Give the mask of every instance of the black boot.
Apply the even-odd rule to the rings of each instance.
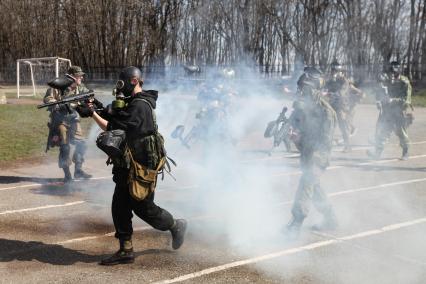
[[[404,147],[402,153],[402,155],[401,160],[405,161],[408,160],[409,157],[408,152],[408,147]]]
[[[176,219],[174,224],[170,230],[170,231],[172,235],[172,248],[175,250],[179,249],[183,243],[184,242],[184,238],[187,226],[187,221],[183,219]]]
[[[125,241],[121,241],[120,239],[120,249],[115,253],[111,256],[100,261],[99,264],[102,265],[108,266],[120,264],[129,264],[134,262],[135,258],[133,250],[132,242],[131,240]]]
[[[88,179],[92,177],[93,176],[87,173],[82,170],[82,165],[80,164],[76,164],[75,167],[74,178],[77,179]]]
[[[71,173],[69,167],[64,167],[63,169],[64,173],[64,177],[63,181],[64,183],[68,183],[72,181],[72,178]]]

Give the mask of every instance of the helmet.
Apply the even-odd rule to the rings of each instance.
[[[309,66],[304,68],[304,74],[302,74],[299,78],[297,82],[297,84],[300,89],[304,87],[304,86],[308,86],[314,89],[320,89],[323,85],[323,83],[322,72],[316,68],[311,66]]]
[[[135,78],[138,80],[139,84],[143,84],[142,72],[141,72],[139,68],[131,66],[123,69],[122,70],[119,75],[119,79],[116,84],[116,87],[117,93],[121,93],[125,97],[130,97],[136,85],[137,84],[132,84],[132,79]]]
[[[397,75],[401,74],[401,67],[400,63],[396,61],[392,61],[391,63],[390,61],[389,68],[389,73],[391,73]]]

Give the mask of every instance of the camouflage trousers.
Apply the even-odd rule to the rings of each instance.
[[[394,108],[390,108],[382,111],[379,115],[376,127],[375,140],[376,145],[375,145],[377,153],[381,153],[384,149],[384,145],[389,138],[393,131],[399,139],[400,145],[403,149],[408,149],[409,139],[407,132],[407,125],[406,121],[405,112],[399,109]]]
[[[81,167],[81,165],[84,161],[84,155],[86,151],[86,145],[84,139],[82,130],[79,122],[76,122],[68,124],[63,123],[58,125],[58,131],[60,138],[60,146],[58,162],[58,166],[61,168],[65,168],[70,166],[73,161],[76,165],[76,167]],[[70,144],[74,144],[75,148],[73,156],[71,161],[70,155],[71,149]]]
[[[312,203],[319,212],[326,216],[333,214],[333,209],[328,199],[327,195],[321,187],[320,182],[320,177],[323,173],[325,169],[313,162],[306,166],[302,170],[302,175],[299,181],[298,189],[297,190],[292,209],[292,214],[294,219],[302,221],[308,214]]]

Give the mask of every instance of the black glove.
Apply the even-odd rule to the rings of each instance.
[[[82,118],[92,117],[94,110],[88,106],[86,105],[80,105],[76,107],[76,110]]]
[[[93,99],[93,103],[97,109],[103,109],[104,107],[102,103],[103,102],[101,102],[95,98]]]

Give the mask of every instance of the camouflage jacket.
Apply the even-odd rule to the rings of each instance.
[[[412,87],[409,80],[406,76],[401,75],[396,79],[391,79],[385,82],[384,85],[386,87],[389,98],[394,99],[399,99],[402,105],[406,107],[406,106],[411,105],[411,101]]]
[[[79,121],[79,115],[75,110],[76,104],[73,103],[68,106],[71,111],[70,114],[68,110],[65,105],[56,108],[54,107],[48,108],[51,112],[51,117],[53,121],[54,119],[55,124],[66,123],[70,123],[74,121]],[[84,84],[78,86],[73,90],[69,89],[65,90],[63,96],[62,96],[60,91],[56,89],[52,88],[48,88],[44,97],[43,100],[44,103],[59,101],[66,97],[74,96],[89,91]]]
[[[351,81],[344,76],[336,76],[338,77],[333,77],[329,79],[326,83],[325,87],[329,94],[329,102],[332,107],[336,110],[345,109],[349,108],[359,102],[363,96],[362,91],[355,87]]]
[[[315,91],[310,94],[305,94],[293,104],[294,110],[290,118],[290,122],[293,128],[298,134],[299,138],[297,142],[295,143],[301,154],[301,165],[302,169],[307,167],[313,163],[325,169],[329,164],[329,156],[331,151],[335,125],[336,119],[336,114],[332,107],[320,95],[318,91]]]

